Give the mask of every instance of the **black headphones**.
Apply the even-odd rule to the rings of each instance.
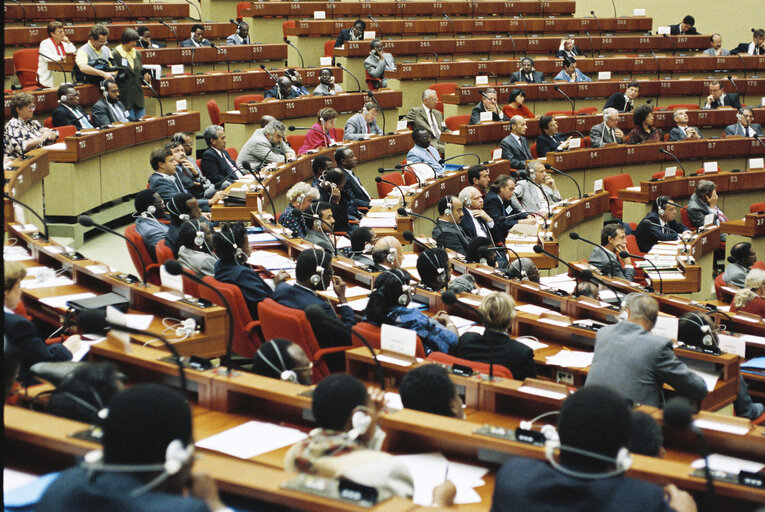
[[[233,230],[229,224],[224,224],[221,229],[219,233],[223,239],[231,245],[235,250],[234,259],[237,264],[244,265],[247,261],[247,256],[242,249],[236,244],[235,240],[235,236]],[[224,229],[228,229],[232,239],[227,238],[223,232]]]

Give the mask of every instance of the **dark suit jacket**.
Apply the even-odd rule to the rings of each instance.
[[[520,137],[520,142],[522,146],[516,141],[515,137],[511,134],[506,137],[501,141],[500,146],[502,150],[502,158],[510,160],[511,169],[526,169],[526,160],[532,159],[532,157],[527,139],[524,137]]]
[[[120,93],[120,100],[128,109],[137,108],[144,108],[144,98],[142,86],[142,69],[141,52],[137,51],[132,67],[124,65],[121,55],[115,50],[113,50],[110,62],[112,66],[120,68],[116,78]]]
[[[542,134],[537,137],[536,148],[537,156],[540,158],[544,157],[548,152],[557,150],[557,148],[565,139],[562,133],[558,133],[551,137],[545,134]]]
[[[222,151],[222,157],[217,151],[212,148],[208,148],[203,154],[201,160],[201,171],[216,187],[220,185],[233,170],[237,167],[236,163],[226,151]]]
[[[513,83],[519,82],[532,83],[540,83],[544,82],[544,73],[537,71],[533,71],[532,74],[533,75],[530,81],[527,76],[520,71],[516,71],[510,75],[510,82]]]
[[[676,24],[674,25],[670,25],[670,35],[679,35],[681,34],[680,29],[680,24]],[[699,34],[696,28],[694,27],[690,27],[687,32],[686,32],[682,35],[697,35]]]
[[[342,29],[339,34],[337,38],[334,46],[337,47],[343,46],[345,42],[351,40],[351,34],[352,28],[348,28],[346,29]]]
[[[581,52],[578,47],[574,46],[573,45],[571,53],[575,56],[574,57],[583,55],[581,53]],[[565,51],[561,49],[561,50],[556,51],[556,58],[562,58],[560,59],[567,57],[567,55]]]
[[[87,119],[87,114],[81,107],[77,107],[78,114],[76,115],[66,107],[62,105],[57,106],[51,114],[52,118],[52,123],[54,127],[72,125],[77,127],[77,129],[82,129],[82,119],[77,119],[81,115],[85,115]]]
[[[668,241],[677,240],[679,236],[678,234],[689,229],[675,220],[673,220],[666,224],[663,229],[655,224],[660,224],[658,213],[654,212],[650,212],[639,224],[635,232],[636,239],[641,252],[647,252],[659,241]]]
[[[735,93],[728,93],[726,92],[722,99],[722,103],[718,100],[714,100],[710,105],[710,109],[716,109],[722,106],[731,106],[737,109],[741,109],[741,105],[739,95]],[[706,108],[705,104],[702,109]]]
[[[513,205],[511,201],[502,201],[500,197],[493,191],[489,191],[484,200],[484,210],[494,221],[493,236],[495,241],[502,242],[506,239],[508,232],[518,221],[521,217],[517,219],[509,219],[497,220],[503,217],[509,215],[507,208]],[[511,213],[521,213],[513,208]]]
[[[91,110],[91,118],[94,126],[101,127],[118,122],[118,121],[111,108],[107,104],[107,100],[101,97],[93,106]],[[123,103],[119,101],[114,105],[124,113],[126,109]]]
[[[273,291],[258,274],[247,265],[240,265],[222,260],[218,260],[215,265],[215,279],[222,282],[233,284],[239,287],[242,293],[253,320],[258,319],[258,315],[257,306],[259,302],[267,298],[272,298]]]
[[[480,102],[472,109],[469,124],[478,124],[480,121],[480,117],[481,113],[486,112],[483,102]],[[504,121],[508,120],[504,114],[499,115],[493,112],[492,113],[492,121]]]
[[[27,373],[30,366],[39,362],[69,361],[72,357],[71,353],[66,347],[59,343],[47,345],[40,335],[35,325],[26,318],[22,316],[5,312],[4,317],[4,335],[9,342],[18,349],[22,360],[20,378],[22,382],[30,378]]]
[[[166,204],[174,195],[185,192],[187,191],[184,186],[182,181],[177,174],[171,179],[169,179],[162,174],[155,171],[148,179],[149,188],[158,193]]]
[[[179,46],[182,47],[194,47],[196,46],[191,38],[190,38],[180,42]],[[211,46],[211,42],[206,39],[204,39],[200,46]]]
[[[368,208],[370,204],[368,196],[347,170],[343,169],[343,171],[346,175],[346,186],[349,190],[349,198],[354,207],[358,208],[359,207]]]
[[[454,250],[464,256],[467,254],[467,246],[469,241],[463,232],[460,226],[452,222],[448,222],[441,220],[437,220],[437,227],[434,225],[431,235],[438,245]]]
[[[615,108],[621,112],[627,112],[631,111],[634,107],[634,103],[628,106],[626,106],[627,101],[623,92],[618,92],[611,95],[608,99],[603,108],[604,109],[610,107]]]
[[[493,235],[487,224],[483,219],[474,217],[465,209],[464,214],[460,222],[460,226],[467,237],[469,239],[475,238],[477,236],[477,231],[474,222],[479,223],[486,231],[489,235],[490,240],[493,236]]]
[[[535,378],[537,373],[533,357],[533,350],[519,342],[510,338],[507,334],[486,329],[483,335],[471,332],[464,333],[460,338],[457,346],[452,352],[455,356],[477,362],[489,363],[492,355],[494,363],[508,368],[512,372],[514,380],[523,380],[528,377]]]

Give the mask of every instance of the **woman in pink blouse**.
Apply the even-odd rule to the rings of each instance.
[[[311,128],[308,132],[302,145],[298,150],[298,154],[304,154],[310,150],[322,147],[327,147],[342,139],[339,135],[335,127],[335,123],[338,117],[338,112],[331,108],[323,108],[318,113],[318,121]]]

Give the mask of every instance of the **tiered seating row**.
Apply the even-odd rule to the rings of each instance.
[[[4,8],[5,22],[22,21],[35,23],[54,20],[81,21],[127,19],[176,18],[185,18],[189,16],[189,4],[183,3],[131,3],[127,6],[117,3],[93,3],[89,5],[85,3],[53,2],[49,3],[35,2],[36,3],[21,4],[5,3]]]

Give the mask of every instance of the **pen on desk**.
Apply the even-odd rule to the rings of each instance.
[[[448,477],[449,467],[448,463],[447,461],[446,467],[444,481],[445,483],[448,479]]]

